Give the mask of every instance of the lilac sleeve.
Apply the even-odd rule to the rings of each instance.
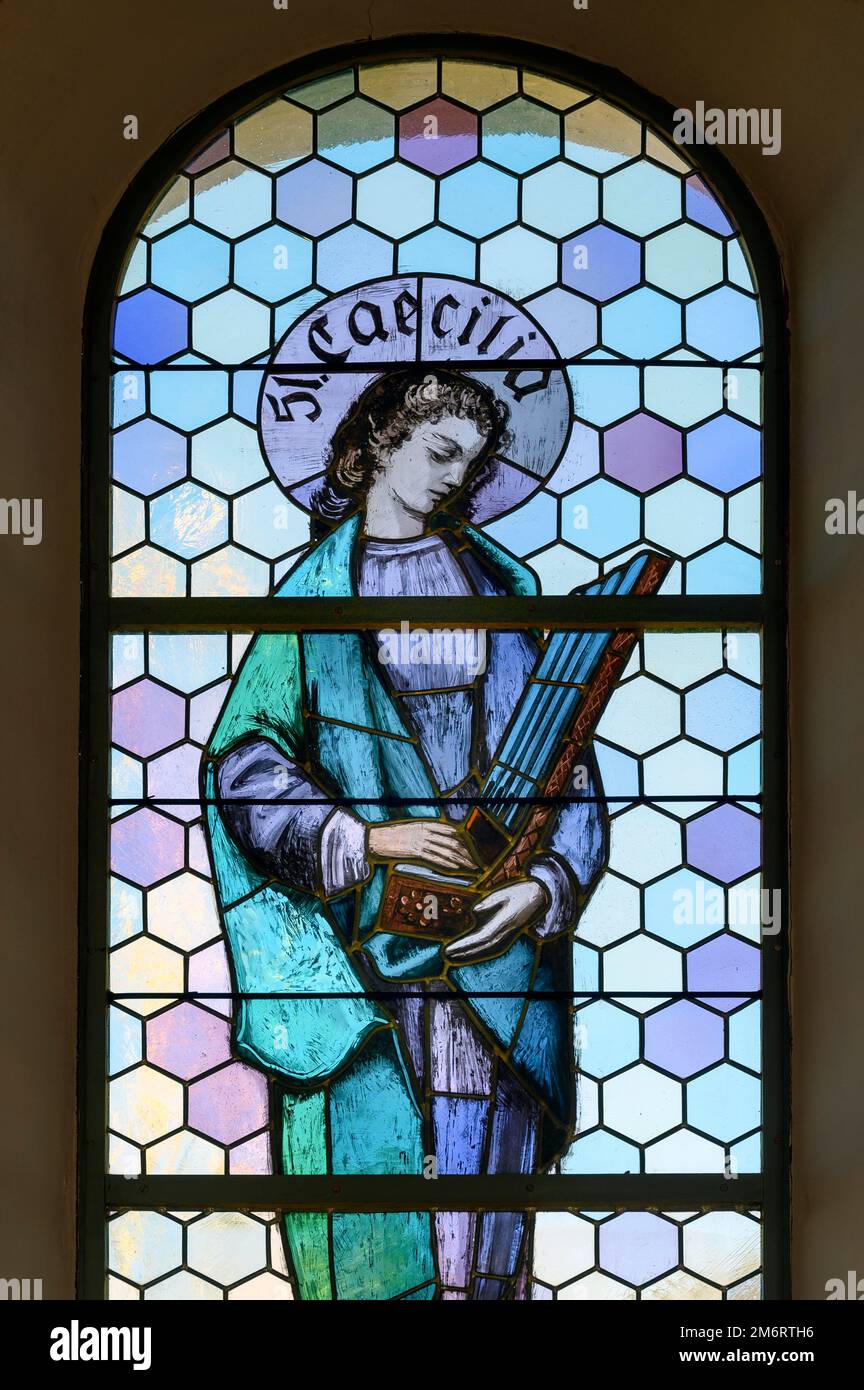
[[[218,772],[218,791],[221,813],[233,837],[256,866],[271,876],[307,892],[321,889],[330,897],[367,878],[369,870],[365,855],[365,824],[347,810],[333,807],[323,790],[308,773],[284,756],[274,745],[263,739],[242,743],[225,757]]]
[[[573,917],[578,889],[566,864],[554,854],[535,857],[528,871],[528,877],[539,883],[547,891],[548,907],[542,919],[533,924],[534,935],[544,938],[558,935],[570,926]]]
[[[549,905],[544,916],[533,928],[535,934],[543,938],[554,936],[575,925],[578,912],[585,904],[605,864],[608,853],[608,827],[599,774],[593,752],[583,758],[584,777],[558,815],[544,853],[533,859],[527,874],[546,889]]]

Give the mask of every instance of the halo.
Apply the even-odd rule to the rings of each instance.
[[[531,496],[553,472],[568,445],[573,414],[570,386],[566,371],[541,365],[560,361],[558,352],[540,325],[521,306],[500,293],[470,281],[422,275],[380,278],[322,300],[300,317],[279,342],[263,379],[259,403],[259,435],[264,455],[281,486],[296,503],[310,512],[328,463],[334,431],[363,391],[381,374],[374,363],[446,365],[456,370],[466,361],[465,376],[483,382],[509,410],[508,443],[461,496],[461,511],[470,522],[486,522],[510,510]],[[520,366],[520,360],[539,365]]]

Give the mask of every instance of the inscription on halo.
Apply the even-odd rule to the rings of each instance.
[[[555,469],[567,445],[572,422],[572,400],[566,372],[554,365],[560,358],[548,336],[523,308],[500,293],[474,283],[450,278],[403,276],[377,280],[324,300],[305,313],[281,340],[262,383],[258,418],[262,449],[278,481],[298,504],[308,508],[327,465],[334,431],[361,393],[379,374],[371,364],[423,362],[454,366],[466,362],[465,374],[484,381],[507,407],[509,419],[508,443],[492,467],[463,499],[464,514],[475,522],[487,521],[527,499]]]

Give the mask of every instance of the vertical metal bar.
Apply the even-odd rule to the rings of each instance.
[[[764,1297],[771,1301],[791,1298],[790,1221],[790,1061],[789,976],[790,946],[788,752],[787,557],[788,537],[788,349],[785,297],[775,249],[756,244],[757,272],[764,287],[762,308],[767,348],[764,382],[765,471],[763,532],[766,615],[763,637],[763,746],[764,888],[780,892],[781,909],[779,934],[762,937],[763,999],[762,1029]]]
[[[80,704],[78,938],[79,980],[78,1077],[79,1100],[76,1294],[79,1299],[104,1300],[106,1279],[105,1177],[107,1170],[107,992],[109,864],[108,847],[108,814],[110,747],[110,710],[108,601],[110,570],[110,336],[116,273],[138,213],[130,207],[115,231],[112,219],[99,250],[89,286],[84,318],[85,374],[82,385],[82,528],[81,699]]]

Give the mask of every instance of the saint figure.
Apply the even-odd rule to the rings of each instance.
[[[394,931],[381,906],[394,867],[443,882],[471,882],[479,870],[464,825],[544,648],[542,635],[528,631],[414,630],[370,632],[263,632],[252,641],[220,715],[203,766],[210,850],[239,1007],[234,1020],[235,1052],[271,1077],[273,1167],[284,1174],[532,1174],[547,1170],[572,1139],[577,1095],[572,1032],[572,938],[581,912],[606,861],[607,827],[596,766],[589,748],[543,843],[520,876],[480,896],[461,935],[436,936],[435,913],[416,932]],[[351,408],[334,433],[328,473],[312,503],[327,530],[278,587],[277,595],[335,600],[375,596],[412,597],[535,594],[534,573],[460,517],[460,499],[507,439],[507,411],[491,389],[454,369],[401,367],[383,372]],[[286,1213],[282,1225],[297,1295],[304,1299],[524,1299],[533,1231],[524,1212]]]

